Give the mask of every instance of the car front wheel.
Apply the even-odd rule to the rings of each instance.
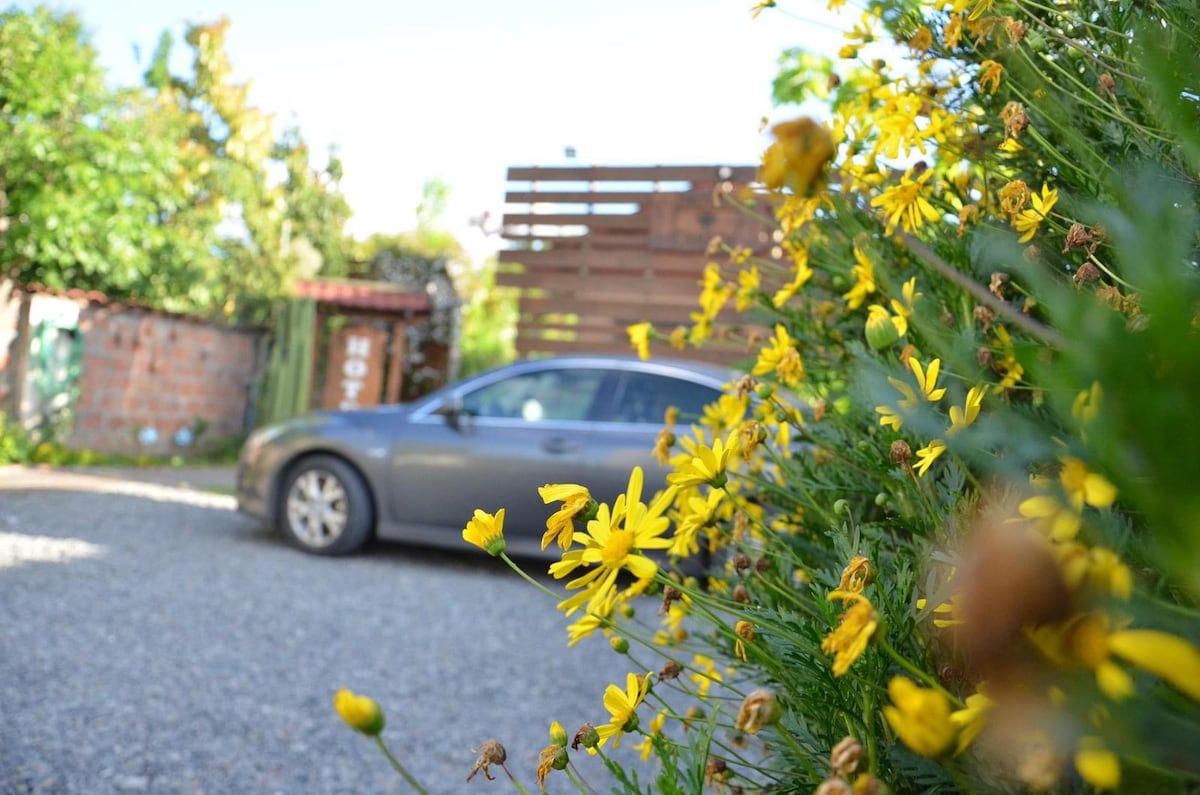
[[[282,532],[290,542],[308,552],[324,555],[342,555],[351,553],[362,547],[370,537],[373,523],[372,506],[369,491],[361,475],[347,463],[332,456],[320,455],[304,459],[292,468],[285,480],[279,517]]]

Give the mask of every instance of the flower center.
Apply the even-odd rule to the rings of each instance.
[[[612,532],[608,541],[601,553],[601,558],[604,563],[615,564],[625,560],[633,546],[633,535],[631,531],[625,530],[617,530]]]

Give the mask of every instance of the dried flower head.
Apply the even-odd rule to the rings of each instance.
[[[749,592],[745,585],[740,583],[733,589],[732,596],[734,601],[740,604],[749,604],[751,600]]]
[[[1111,74],[1107,73],[1102,73],[1097,79],[1098,86],[1101,93],[1110,96],[1115,96],[1115,80]]]
[[[833,747],[830,758],[832,770],[839,775],[848,777],[856,771],[863,754],[863,746],[861,742],[852,736],[848,736]]]
[[[854,795],[854,788],[844,779],[838,776],[834,776],[822,782],[815,791],[815,795]]]
[[[1001,111],[1000,117],[1004,123],[1005,137],[1016,138],[1029,127],[1030,121],[1023,104],[1017,101],[1009,101]]]
[[[489,770],[489,766],[497,765],[503,768],[507,755],[503,746],[495,740],[487,740],[478,750],[479,755],[466,780],[470,782],[477,773],[482,772],[486,779],[495,780]]]
[[[1010,17],[1005,17],[1005,29],[1011,44],[1015,46],[1023,41],[1026,35],[1026,26],[1023,21]]]
[[[713,784],[722,782],[727,778],[729,773],[727,763],[723,760],[714,756],[709,756],[705,768],[706,785],[712,786]]]
[[[990,277],[989,287],[989,291],[997,297],[1003,299],[1005,298],[1005,291],[1011,279],[1009,275],[1005,273],[997,271],[992,273]]]
[[[735,389],[736,393],[739,398],[744,398],[755,392],[760,382],[753,375],[747,374],[740,377],[735,383]]]
[[[658,615],[666,615],[669,611],[671,606],[674,602],[682,599],[682,594],[678,589],[670,585],[666,585],[663,590],[663,595],[662,602],[657,612]]]
[[[749,555],[739,552],[734,557],[732,561],[732,565],[737,574],[741,575],[753,565]]]
[[[671,680],[677,679],[682,670],[680,665],[676,662],[672,660],[668,660],[660,670],[657,676],[658,681]]]
[[[571,750],[578,750],[580,746],[587,748],[595,748],[599,742],[599,734],[593,725],[589,723],[583,723],[577,731],[572,740],[571,745]]]
[[[912,456],[912,451],[910,446],[903,439],[894,441],[891,445],[889,452],[892,463],[899,465],[907,470]]]
[[[1074,284],[1079,287],[1099,281],[1102,275],[1100,269],[1090,262],[1084,262],[1077,270],[1073,277]]]
[[[751,734],[755,734],[764,726],[776,722],[781,714],[775,694],[771,690],[759,689],[747,695],[742,704],[735,722],[735,729]]]

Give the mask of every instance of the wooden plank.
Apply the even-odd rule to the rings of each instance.
[[[673,195],[682,191],[643,190],[639,191],[536,191],[510,191],[505,194],[505,202],[513,204],[641,204],[656,197],[666,194]],[[701,190],[700,192],[707,196],[711,195],[711,190]]]
[[[502,226],[583,226],[593,230],[602,230],[645,231],[649,229],[649,218],[642,214],[560,213],[505,213],[502,219]]]
[[[517,350],[521,356],[535,355],[584,353],[610,355],[634,355],[635,351],[626,336],[624,339],[582,345],[576,342],[555,340],[524,339],[517,342]],[[686,347],[683,351],[674,348],[664,341],[652,341],[650,347],[652,361],[656,358],[698,361],[729,366],[746,361],[749,357],[742,345],[719,346],[716,342],[701,348]]]
[[[390,339],[390,356],[385,394],[385,403],[392,404],[400,402],[402,395],[403,378],[406,352],[407,352],[407,324],[403,321],[398,321],[393,324]]]
[[[598,291],[645,292],[698,295],[700,291],[698,274],[655,274],[646,270],[625,272],[607,271],[600,273],[585,272],[581,270],[555,271],[542,270],[515,274],[496,274],[497,286],[521,288],[534,288],[564,292],[591,292]]]
[[[518,233],[505,231],[500,234],[503,239],[514,241],[528,241],[560,246],[573,245],[579,247],[585,245],[594,248],[637,250],[647,250],[649,235],[645,232],[635,232],[631,233],[597,230],[598,233],[589,234],[585,233],[569,235],[551,235],[527,233]]]
[[[528,271],[538,271],[569,268],[602,271],[612,270],[625,271],[633,268],[658,273],[692,274],[699,280],[709,259],[703,252],[641,251],[624,251],[609,249],[552,248],[548,250],[508,249],[499,251],[499,262],[525,265]]]
[[[545,166],[509,167],[507,177],[508,181],[561,182],[645,181],[649,182],[680,181],[715,183],[725,181],[748,183],[756,179],[758,168],[753,166],[682,165],[660,166],[577,166],[549,167]]]

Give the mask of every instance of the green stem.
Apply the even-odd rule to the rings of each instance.
[[[518,792],[522,793],[522,795],[531,795],[528,789],[518,780],[514,777],[505,764],[501,763],[501,767]]]
[[[375,735],[374,739],[382,752],[395,770],[400,774],[413,790],[424,795],[428,795],[427,791],[423,788],[394,756],[387,747],[383,739],[380,735]]]
[[[534,579],[516,564],[506,553],[502,551],[499,556],[510,568],[525,580],[539,590],[553,598],[557,601],[561,601],[563,595],[557,594],[543,584]]]
[[[957,707],[961,708],[965,705],[958,697],[948,691],[935,678],[900,654],[891,645],[883,634],[877,632],[874,642],[904,670],[927,685],[939,691],[949,698]]]
[[[595,791],[582,777],[576,770],[573,762],[569,762],[565,770],[568,776],[580,792],[587,793],[590,795],[596,795]]]

